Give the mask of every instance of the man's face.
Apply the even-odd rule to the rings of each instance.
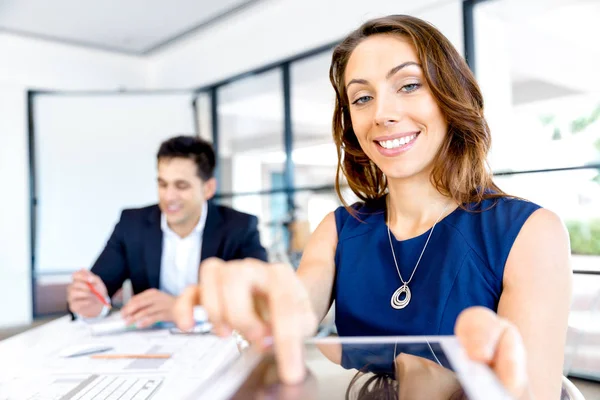
[[[168,223],[171,227],[196,223],[201,214],[204,201],[210,199],[214,194],[216,187],[216,182],[214,178],[204,182],[198,175],[197,165],[191,159],[183,158],[161,158],[158,162],[158,184],[159,206],[162,212],[166,217]]]

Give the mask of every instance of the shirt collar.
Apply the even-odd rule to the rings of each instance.
[[[208,212],[208,208],[207,201],[204,201],[200,218],[197,224],[193,230],[190,234],[198,234],[202,237],[205,226]],[[170,234],[175,235],[179,237],[168,225],[165,213],[161,213],[161,230],[166,234]]]

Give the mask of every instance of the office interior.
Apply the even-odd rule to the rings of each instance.
[[[353,0],[223,0],[218,2],[177,0],[159,3],[105,1],[86,4],[70,0],[26,4],[11,0],[0,5],[0,173],[5,190],[0,199],[0,302],[5,305],[0,316],[0,336],[5,337],[66,314],[65,288],[73,271],[92,265],[123,209],[156,203],[155,152],[160,142],[176,133],[194,133],[213,142],[217,153],[219,187],[215,201],[258,216],[261,239],[271,259],[297,265],[308,236],[326,214],[341,204],[333,188],[337,158],[331,135],[333,92],[327,76],[332,49],[346,33],[370,17],[400,13],[418,16],[436,25],[466,57],[482,88],[494,143],[489,161],[498,186],[507,192],[533,201],[558,213],[565,222],[571,238],[574,292],[564,370],[589,398],[600,398],[600,77],[595,68],[600,61],[599,36],[600,3],[593,0],[423,0],[419,2],[380,0],[365,2]],[[352,202],[352,191],[344,190],[347,201]]]

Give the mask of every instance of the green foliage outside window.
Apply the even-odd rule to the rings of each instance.
[[[574,133],[578,133],[586,129],[590,125],[600,118],[600,105],[598,105],[592,112],[588,117],[582,117],[577,119],[571,123],[571,131]]]
[[[566,225],[569,232],[571,245],[571,250],[573,254],[582,255],[600,255],[600,219],[596,219],[589,221],[567,221]]]

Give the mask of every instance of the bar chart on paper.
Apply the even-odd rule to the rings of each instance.
[[[81,376],[58,377],[53,378],[42,387],[37,386],[31,393],[27,394],[21,390],[18,398],[30,400],[90,400],[94,399],[117,400],[147,400],[154,394],[164,379],[162,378],[143,376],[93,375]]]

